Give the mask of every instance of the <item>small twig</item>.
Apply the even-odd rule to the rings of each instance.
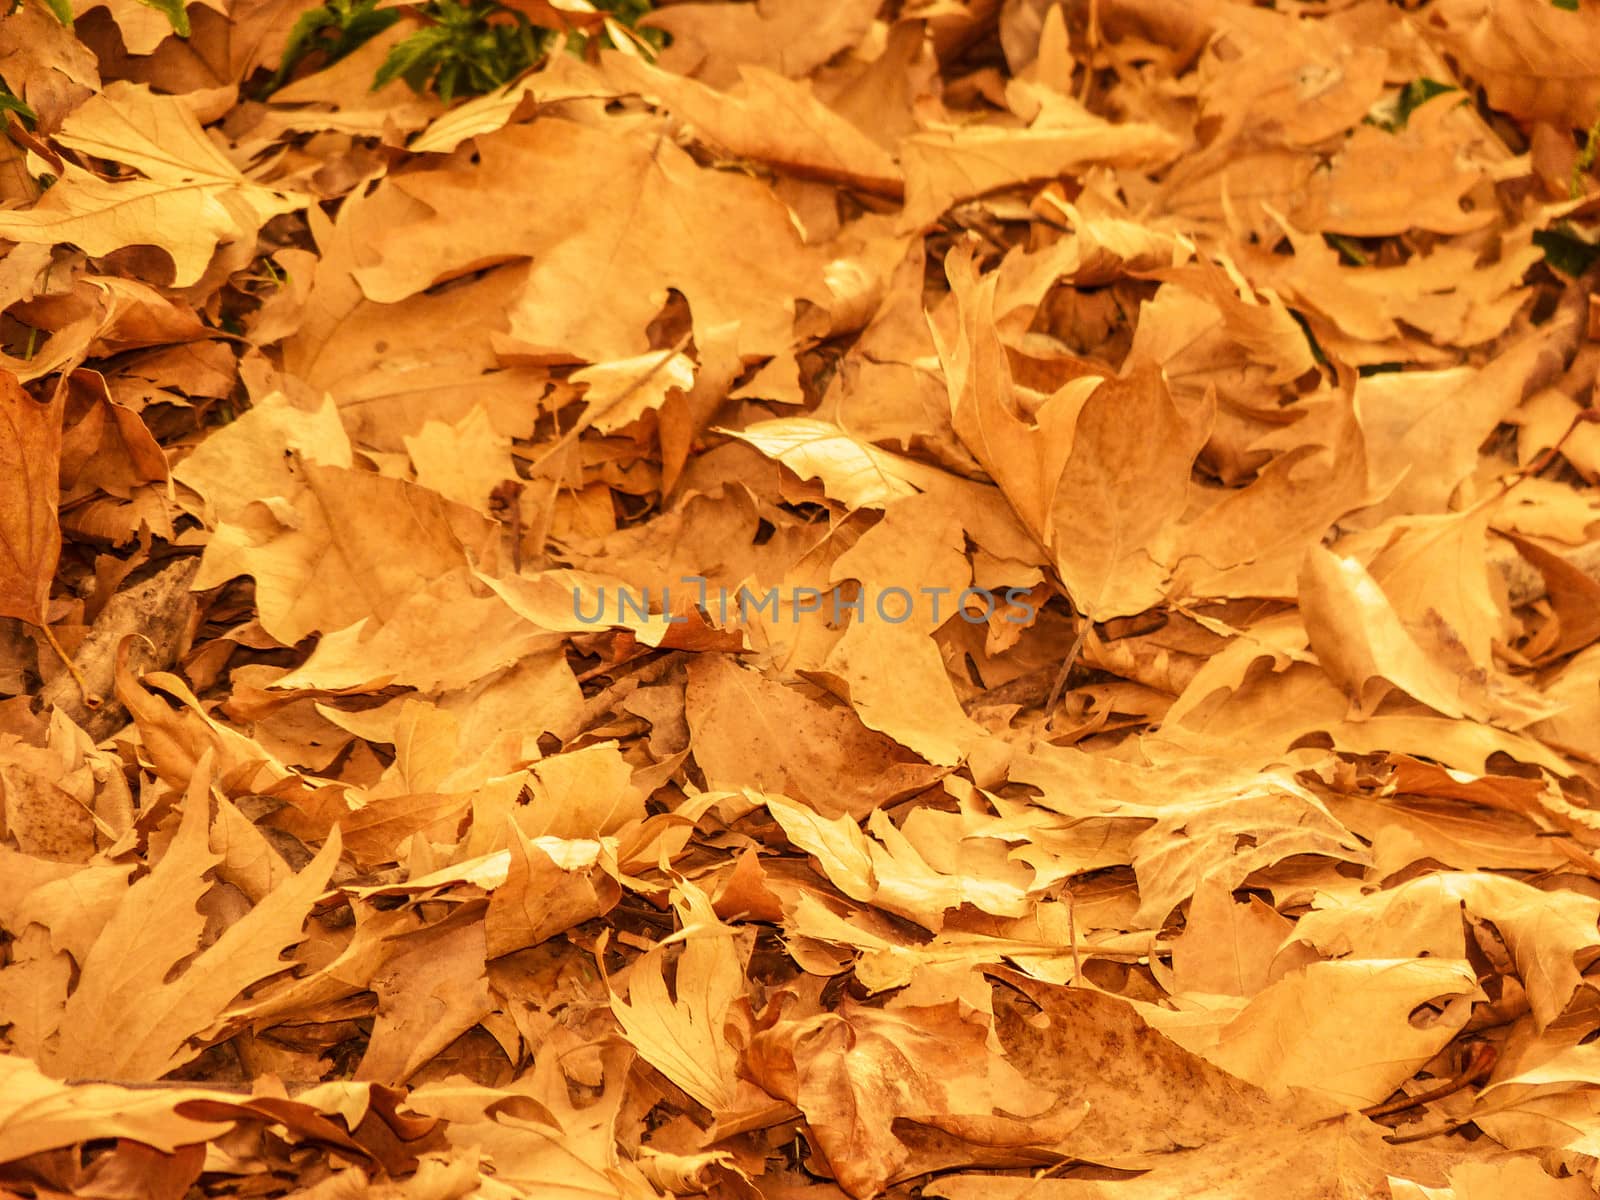
[[[1553,462],[1567,441],[1580,425],[1600,423],[1600,409],[1585,408],[1576,413],[1561,436],[1527,465],[1513,472],[1515,479],[1511,482],[1500,481],[1501,490],[1498,494],[1487,497],[1474,510],[1485,505],[1502,499],[1512,490],[1527,479],[1541,472]]]
[[[1437,1128],[1405,1134],[1393,1134],[1385,1136],[1384,1141],[1389,1144],[1396,1145],[1412,1143],[1456,1132],[1471,1123],[1470,1119],[1454,1122],[1450,1122]]]
[[[1086,33],[1086,52],[1084,58],[1084,75],[1077,100],[1082,104],[1087,104],[1096,68],[1094,61],[1100,42],[1099,0],[1089,0],[1088,13],[1088,25]]]
[[[1080,618],[1079,626],[1075,640],[1054,682],[1045,707],[1046,716],[1053,713],[1072,669],[1080,653],[1092,622],[1085,615]]]
[[[253,1099],[256,1094],[250,1084],[236,1084],[198,1080],[132,1080],[102,1077],[83,1077],[61,1080],[68,1087],[108,1086],[137,1091],[178,1091],[189,1090],[227,1094]],[[280,1081],[291,1096],[321,1085],[324,1081],[313,1079],[290,1079]]]
[[[73,660],[59,643],[46,620],[41,617],[38,627],[43,634],[48,644],[78,687],[82,695],[85,708],[91,710],[98,709],[103,702],[103,698],[94,692]]]
[[[1069,883],[1067,892],[1069,923],[1069,939],[1071,943],[1073,966],[1073,985],[1081,984],[1081,966],[1075,916],[1075,893]]]
[[[1489,1073],[1498,1058],[1496,1049],[1492,1043],[1482,1042],[1476,1044],[1466,1065],[1457,1075],[1426,1091],[1361,1109],[1361,1114],[1371,1119],[1397,1114],[1445,1097],[1470,1086]]]

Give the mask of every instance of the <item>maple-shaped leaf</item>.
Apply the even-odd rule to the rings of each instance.
[[[727,655],[701,654],[689,663],[684,713],[691,732],[694,756],[713,788],[746,786],[803,800],[826,818],[846,813],[858,819],[878,807],[929,787],[945,770],[925,764],[885,735],[869,729],[845,706],[828,704],[804,691],[739,667]]]
[[[757,4],[731,5],[701,3],[665,6],[644,16],[640,26],[665,30],[671,39],[658,61],[668,71],[694,76],[717,88],[736,83],[741,67],[754,63],[790,78],[801,78],[868,36],[880,6],[875,0],[842,0],[820,5],[811,0],[759,0]]]
[[[1582,128],[1594,121],[1600,98],[1600,60],[1595,51],[1600,42],[1600,9],[1579,0],[1512,0],[1488,5],[1462,0],[1454,0],[1433,17],[1441,23],[1442,41],[1461,62],[1461,69],[1484,86],[1491,104],[1529,122],[1543,121],[1560,128]]]
[[[985,1023],[963,1018],[957,1002],[879,1011],[846,999],[837,1012],[781,1021],[753,1038],[748,1065],[759,1082],[801,1109],[840,1188],[859,1200],[878,1194],[887,1184],[931,1168],[921,1161],[935,1148],[933,1167],[994,1160],[990,1156],[1056,1144],[1082,1119],[1087,1106],[1037,1086],[989,1046]],[[935,1130],[949,1136],[942,1144],[928,1134]]]
[[[1485,167],[1452,136],[1453,110],[1462,102],[1460,96],[1439,95],[1415,110],[1404,129],[1392,134],[1370,124],[1353,128],[1332,168],[1314,173],[1294,214],[1298,222],[1323,232],[1366,237],[1403,233],[1411,227],[1455,235],[1483,228],[1493,220],[1493,214],[1461,203],[1482,178]]]
[[[198,1088],[155,1091],[131,1091],[106,1084],[68,1086],[43,1074],[34,1064],[17,1055],[0,1054],[0,1163],[94,1139],[130,1139],[168,1153],[227,1131],[228,1122],[208,1120],[198,1112],[179,1113],[184,1101],[217,1099],[217,1093]]]
[[[818,101],[809,85],[792,81],[752,63],[739,66],[740,84],[733,94],[719,92],[693,80],[668,73],[641,61],[615,53],[604,56],[607,73],[620,85],[660,101],[712,143],[741,157],[764,160],[806,176],[858,186],[865,190],[897,198],[902,189],[899,170],[892,156],[856,127]]]
[[[174,286],[187,286],[200,280],[219,242],[253,240],[261,225],[274,216],[303,206],[306,198],[259,185],[246,178],[206,136],[192,112],[179,98],[155,95],[145,86],[118,80],[74,112],[64,123],[57,140],[78,151],[127,164],[142,173],[134,178],[110,180],[68,162],[61,177],[31,209],[0,212],[0,236],[22,243],[72,243],[97,256],[132,245],[153,245],[165,250],[174,262]]]
[[[472,1149],[472,1164],[492,1162],[495,1194],[507,1196],[536,1196],[543,1200],[662,1200],[662,1194],[648,1180],[640,1162],[620,1152],[626,1136],[620,1126],[631,1119],[629,1080],[638,1076],[629,1070],[636,1055],[621,1039],[608,1039],[602,1049],[586,1044],[571,1028],[554,1023],[542,1041],[533,1067],[506,1089],[473,1084],[456,1075],[444,1082],[429,1082],[411,1091],[407,1108],[448,1118],[451,1143]],[[569,1094],[573,1064],[581,1058],[590,1062],[580,1104]]]
[[[1323,954],[1369,958],[1398,958],[1422,954],[1438,959],[1464,959],[1470,947],[1461,916],[1492,923],[1521,977],[1537,1029],[1543,1029],[1562,1015],[1583,982],[1582,972],[1600,958],[1600,901],[1570,891],[1547,892],[1516,879],[1480,872],[1450,872],[1424,876],[1344,904],[1327,904],[1296,922],[1292,939],[1314,946]]]
[[[0,479],[7,481],[0,488],[0,616],[38,623],[43,617],[61,546],[57,512],[59,462],[62,437],[62,403],[40,404],[32,398],[10,371],[0,370]]]
[[[906,179],[907,203],[899,225],[903,230],[920,229],[958,201],[1017,184],[1081,173],[1099,162],[1128,167],[1159,166],[1177,157],[1182,147],[1177,138],[1155,125],[1133,120],[1108,121],[1065,97],[1048,96],[1030,127],[1024,130],[972,124],[920,131],[902,141],[900,155]]]
[[[828,581],[836,585],[853,578],[872,599],[828,652],[820,670],[840,682],[864,725],[890,736],[934,765],[953,766],[983,740],[984,731],[965,714],[953,689],[945,661],[931,635],[950,615],[971,581],[971,569],[963,550],[963,530],[955,514],[934,494],[923,494],[892,502],[881,522],[833,562]],[[903,608],[896,608],[892,588],[899,588],[906,598]],[[951,598],[941,613],[940,599]],[[916,582],[915,595],[904,585]]]
[[[229,927],[207,948],[197,946],[206,922],[196,906],[211,886],[204,876],[222,860],[209,846],[211,753],[202,757],[183,801],[183,813],[175,838],[151,873],[131,886],[80,965],[78,985],[66,1002],[61,1037],[40,1065],[57,1076],[156,1080],[201,1053],[189,1040],[211,1030],[226,1007],[246,988],[286,968],[280,952],[302,940],[304,921],[338,861],[341,847],[337,826],[313,861]],[[174,968],[193,955],[193,961],[173,977]]]
[[[1469,661],[1457,635],[1435,612],[1428,622],[1408,627],[1370,573],[1359,562],[1318,546],[1307,553],[1301,577],[1300,603],[1309,639],[1325,671],[1345,690],[1363,716],[1371,714],[1392,686],[1447,716],[1497,722],[1515,728],[1555,713],[1556,708],[1537,695],[1525,695]]]
[[[676,1000],[668,992],[664,974],[665,944],[650,951],[632,967],[627,1002],[613,993],[610,1006],[624,1032],[640,1055],[712,1113],[723,1117],[770,1101],[738,1076],[739,1053],[724,1035],[724,1024],[733,1003],[745,993],[744,973],[735,944],[734,930],[716,917],[710,898],[692,884],[684,882],[676,897],[684,927],[673,937],[686,943],[675,973]]]
[[[1310,963],[1283,976],[1236,1011],[1220,1009],[1195,1019],[1195,1014],[1174,1014],[1144,1003],[1139,1010],[1159,1031],[1216,1065],[1281,1097],[1298,1087],[1351,1110],[1379,1102],[1444,1048],[1467,1022],[1474,1000],[1481,998],[1470,964],[1466,960],[1425,958],[1354,958]],[[1408,1016],[1427,1003],[1440,1012],[1420,1028]]]
[[[1075,378],[1051,395],[1030,418],[1020,411],[1007,352],[995,325],[996,273],[980,277],[969,245],[949,254],[945,267],[960,307],[961,325],[954,337],[936,337],[948,379],[952,419],[957,435],[994,479],[1026,527],[1049,551],[1076,605],[1095,620],[1139,612],[1160,601],[1173,558],[1177,524],[1189,504],[1191,468],[1210,432],[1212,398],[1185,403],[1173,395],[1159,372],[1149,366],[1115,378],[1091,375]]]
[[[494,530],[487,519],[414,484],[370,472],[302,463],[294,494],[275,503],[249,505],[236,523],[222,522],[207,548],[194,588],[206,588],[239,574],[255,577],[263,627],[286,644],[294,644],[314,630],[333,631],[368,616],[383,621],[393,617],[409,597],[433,580],[465,566],[472,550],[486,560],[492,558]]]
[[[524,947],[535,946],[558,933],[608,912],[620,899],[620,887],[596,862],[573,863],[570,867],[555,861],[545,847],[556,850],[555,838],[530,839],[515,820],[507,823],[510,840],[504,883],[492,890],[484,920],[487,958],[495,958]]]
[[[1203,879],[1217,876],[1237,888],[1251,872],[1295,855],[1319,855],[1338,861],[1365,862],[1368,853],[1358,840],[1335,819],[1317,799],[1282,772],[1263,772],[1260,779],[1239,781],[1235,789],[1185,798],[1161,813],[1154,825],[1133,839],[1132,862],[1138,879],[1141,903],[1132,924],[1158,928],[1177,904],[1190,897]]]
[[[885,506],[893,500],[916,494],[921,477],[929,473],[926,467],[856,439],[836,425],[811,418],[796,417],[758,422],[741,430],[726,430],[787,467],[802,478],[819,478],[827,494],[855,508]]]
[[[483,266],[529,256],[533,261],[520,295],[509,305],[510,337],[519,351],[602,362],[638,356],[651,348],[645,332],[671,287],[682,293],[690,305],[697,345],[704,356],[766,356],[790,349],[795,306],[801,298],[827,302],[818,256],[802,244],[787,210],[766,186],[742,175],[702,169],[669,140],[550,118],[480,136],[477,143],[481,166],[412,172],[386,181],[377,195],[398,191],[411,201],[413,216],[369,230],[368,246],[378,261],[355,269],[354,278],[369,299],[392,303]],[[569,164],[558,174],[543,173],[552,160]],[[541,187],[527,188],[529,173],[540,173]]]

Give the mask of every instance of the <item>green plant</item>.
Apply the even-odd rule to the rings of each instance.
[[[1587,132],[1584,148],[1578,156],[1573,166],[1569,183],[1569,198],[1576,199],[1582,197],[1587,191],[1582,177],[1595,165],[1597,154],[1600,150],[1600,116],[1598,116]]]
[[[431,23],[395,47],[378,70],[373,83],[374,91],[401,77],[416,91],[432,89],[448,104],[456,95],[482,94],[504,84],[534,65],[542,57],[553,34],[535,27],[522,13],[507,9],[491,0],[431,0],[417,9]]]
[[[190,34],[190,27],[185,7],[185,0],[139,0],[143,4],[164,14],[175,32],[186,39]],[[74,24],[71,0],[42,0],[45,5],[66,28],[72,29]],[[14,13],[20,8],[22,0],[13,0],[6,15]]]
[[[537,63],[558,43],[572,53],[586,53],[594,36],[579,30],[563,34],[534,25],[524,13],[493,0],[427,0],[403,7],[377,8],[379,0],[326,0],[322,6],[303,13],[292,28],[276,73],[255,92],[260,100],[282,87],[308,58],[318,55],[324,65],[337,61],[394,24],[408,10],[425,20],[426,26],[393,48],[375,75],[373,91],[401,77],[417,91],[432,90],[448,103],[458,96],[482,94],[508,82]],[[661,30],[635,28],[638,19],[653,10],[652,0],[591,0],[593,11],[608,16],[598,39],[600,45],[615,46],[613,34],[620,32],[634,49],[651,57],[666,41]],[[184,38],[191,34],[184,0],[139,0],[166,15],[175,32]],[[71,0],[42,0],[66,27],[72,28]],[[0,94],[0,112],[9,108],[31,118],[31,111],[18,101]],[[12,0],[12,11],[22,0]]]
[[[27,128],[32,129],[37,126],[37,117],[33,109],[14,94],[4,80],[0,78],[0,114],[7,112],[15,112]]]
[[[1342,261],[1349,265],[1358,266],[1367,266],[1370,260],[1358,241],[1353,238],[1338,234],[1324,233],[1322,237],[1325,244],[1338,252]]]
[[[393,25],[401,17],[398,9],[377,10],[378,0],[327,0],[323,7],[307,11],[296,21],[285,47],[283,58],[273,77],[261,90],[257,98],[263,98],[284,85],[301,62],[313,54],[321,54],[325,64],[337,61],[370,39]]]
[[[179,36],[185,38],[190,37],[190,24],[186,13],[185,0],[139,0],[143,4],[160,12],[167,17],[169,23]]]
[[[1547,230],[1536,231],[1533,235],[1534,244],[1543,250],[1546,262],[1555,270],[1572,277],[1583,276],[1600,258],[1600,242],[1593,227],[1584,228],[1569,220],[1560,220]],[[1600,117],[1587,132],[1584,146],[1573,164],[1568,185],[1569,197],[1574,200],[1581,199],[1587,191],[1584,176],[1594,166],[1600,147]]]
[[[1405,128],[1412,113],[1422,105],[1436,96],[1460,89],[1425,76],[1409,81],[1400,91],[1377,107],[1364,121],[1394,134]]]
[[[591,36],[577,31],[564,35],[534,25],[523,13],[492,0],[429,0],[413,9],[430,24],[395,47],[377,72],[374,89],[402,77],[416,90],[433,90],[447,103],[459,95],[481,94],[503,85],[530,68],[562,41],[569,52],[581,54],[587,51]],[[611,29],[619,30],[638,50],[651,55],[665,42],[660,30],[634,30],[637,20],[652,10],[651,0],[593,0],[594,8],[612,19],[598,36],[601,45],[614,46]]]
[[[1600,247],[1571,222],[1559,221],[1548,230],[1535,231],[1532,236],[1533,243],[1543,251],[1546,262],[1555,270],[1575,278],[1584,274],[1600,257]]]

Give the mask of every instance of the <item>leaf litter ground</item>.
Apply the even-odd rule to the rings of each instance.
[[[187,39],[128,0],[78,5],[73,27],[28,0],[0,19],[0,74],[14,99],[0,190],[0,1191],[22,1197],[868,1197],[1546,1199],[1592,1195],[1600,1144],[1600,433],[1592,422],[1600,327],[1594,282],[1600,6],[1524,0],[1318,3],[790,0],[667,6],[646,19],[669,43],[557,56],[496,92],[453,104],[372,78],[417,16],[260,99],[309,0],[194,6]],[[524,4],[536,23],[587,6]]]

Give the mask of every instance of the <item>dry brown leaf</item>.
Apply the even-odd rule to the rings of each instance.
[[[1170,567],[1167,540],[1188,502],[1190,469],[1209,432],[1207,404],[1180,406],[1153,370],[1113,379],[1076,379],[1051,397],[1029,421],[1017,414],[1009,367],[992,324],[994,276],[978,280],[968,251],[948,258],[952,287],[964,310],[961,340],[941,349],[950,379],[952,412],[957,434],[991,474],[1026,525],[1050,552],[1076,606],[1096,620],[1143,611],[1161,598]]]
[[[1467,71],[1484,83],[1493,104],[1522,118],[1553,120],[1571,127],[1585,127],[1591,122],[1600,99],[1600,62],[1595,53],[1600,17],[1590,5],[1569,6],[1525,0],[1502,4],[1486,4],[1478,0],[1450,0],[1426,23],[1463,61]]]
[[[859,1200],[878,1194],[887,1184],[925,1171],[974,1161],[1033,1162],[1030,1154],[1060,1141],[1083,1117],[1087,1107],[1076,1097],[1061,1097],[1032,1083],[986,1044],[987,1031],[979,1020],[963,1020],[956,1004],[877,1010],[846,1002],[838,1013],[784,1020],[757,1035],[751,1047],[751,1067],[758,1081],[803,1111],[829,1169],[844,1190]],[[948,1135],[942,1143],[909,1131],[903,1138],[894,1131],[896,1121]]]
[[[483,173],[445,170],[416,173],[386,184],[432,214],[371,231],[368,243],[380,261],[353,274],[368,298],[391,303],[486,264],[531,255],[535,261],[521,294],[511,305],[509,343],[535,354],[574,356],[593,363],[633,356],[651,349],[642,333],[674,287],[688,299],[703,351],[715,345],[724,353],[755,355],[788,349],[795,302],[802,298],[824,301],[819,267],[803,249],[781,206],[756,182],[699,168],[671,143],[641,135],[629,138],[550,118],[480,138]],[[525,172],[552,158],[584,163],[583,172],[565,172],[531,198],[515,184]],[[571,304],[571,286],[581,278],[592,301],[579,307]],[[593,278],[595,262],[608,264],[605,280]],[[498,180],[506,196],[484,188],[484,180]],[[581,220],[578,237],[568,228],[574,218]]]
[[[113,182],[69,163],[60,181],[29,209],[0,213],[0,235],[18,242],[51,244],[69,241],[93,255],[105,255],[127,246],[155,245],[171,256],[173,286],[186,286],[199,281],[219,243],[250,240],[267,219],[302,207],[307,198],[251,182],[206,137],[188,107],[176,98],[159,96],[142,87],[116,81],[65,119],[58,139],[69,147],[126,164],[141,172],[142,176]]]
[[[755,63],[791,78],[800,78],[868,35],[876,9],[871,0],[844,0],[821,12],[804,0],[761,0],[756,4],[739,9],[711,3],[677,5],[649,14],[645,24],[668,32],[673,40],[660,59],[662,67],[676,74],[694,76],[717,88],[736,82],[738,65]]]
[[[342,843],[336,830],[311,864],[202,948],[196,945],[206,922],[195,906],[208,887],[203,874],[219,860],[208,847],[210,756],[205,754],[195,766],[178,831],[152,873],[131,886],[79,967],[78,981],[66,1002],[60,1038],[43,1058],[43,1068],[59,1076],[155,1080],[200,1053],[190,1042],[215,1027],[224,1009],[248,987],[288,967],[279,954],[303,937],[302,925],[337,863]],[[195,956],[173,979],[168,977],[188,957]]]
[[[1600,939],[1600,723],[1594,337],[1593,0],[1258,6],[1238,0],[661,2],[642,22],[672,35],[661,51],[586,0],[517,0],[491,22],[570,28],[505,85],[459,74],[453,98],[372,77],[391,52],[465,27],[432,0],[336,15],[275,91],[269,81],[317,0],[194,4],[186,37],[145,4],[82,0],[73,25],[29,0],[0,21],[5,139],[0,161],[0,875],[0,1192],[107,1200],[206,1194],[865,1200],[883,1195],[1538,1197],[1589,1194],[1600,1147],[1600,1054],[1590,1040]],[[91,713],[55,658],[117,693]],[[193,590],[158,614],[134,602],[173,583]],[[37,1069],[122,1082],[51,1083]]]
[[[863,133],[817,100],[807,85],[754,65],[741,65],[739,86],[727,94],[624,55],[609,55],[606,64],[608,75],[619,87],[655,98],[691,125],[703,139],[741,157],[761,160],[796,173],[896,198],[904,188],[895,159]]]
[[[724,655],[702,655],[690,664],[685,707],[695,757],[712,788],[750,788],[800,799],[825,818],[846,814],[856,819],[933,785],[945,772],[905,751],[892,739],[866,727],[846,709],[826,704],[802,691],[740,668]]]
[[[59,461],[62,441],[60,401],[43,405],[32,398],[10,372],[0,371],[0,473],[13,482],[0,491],[0,615],[39,624],[44,618],[60,547],[57,513]]]

